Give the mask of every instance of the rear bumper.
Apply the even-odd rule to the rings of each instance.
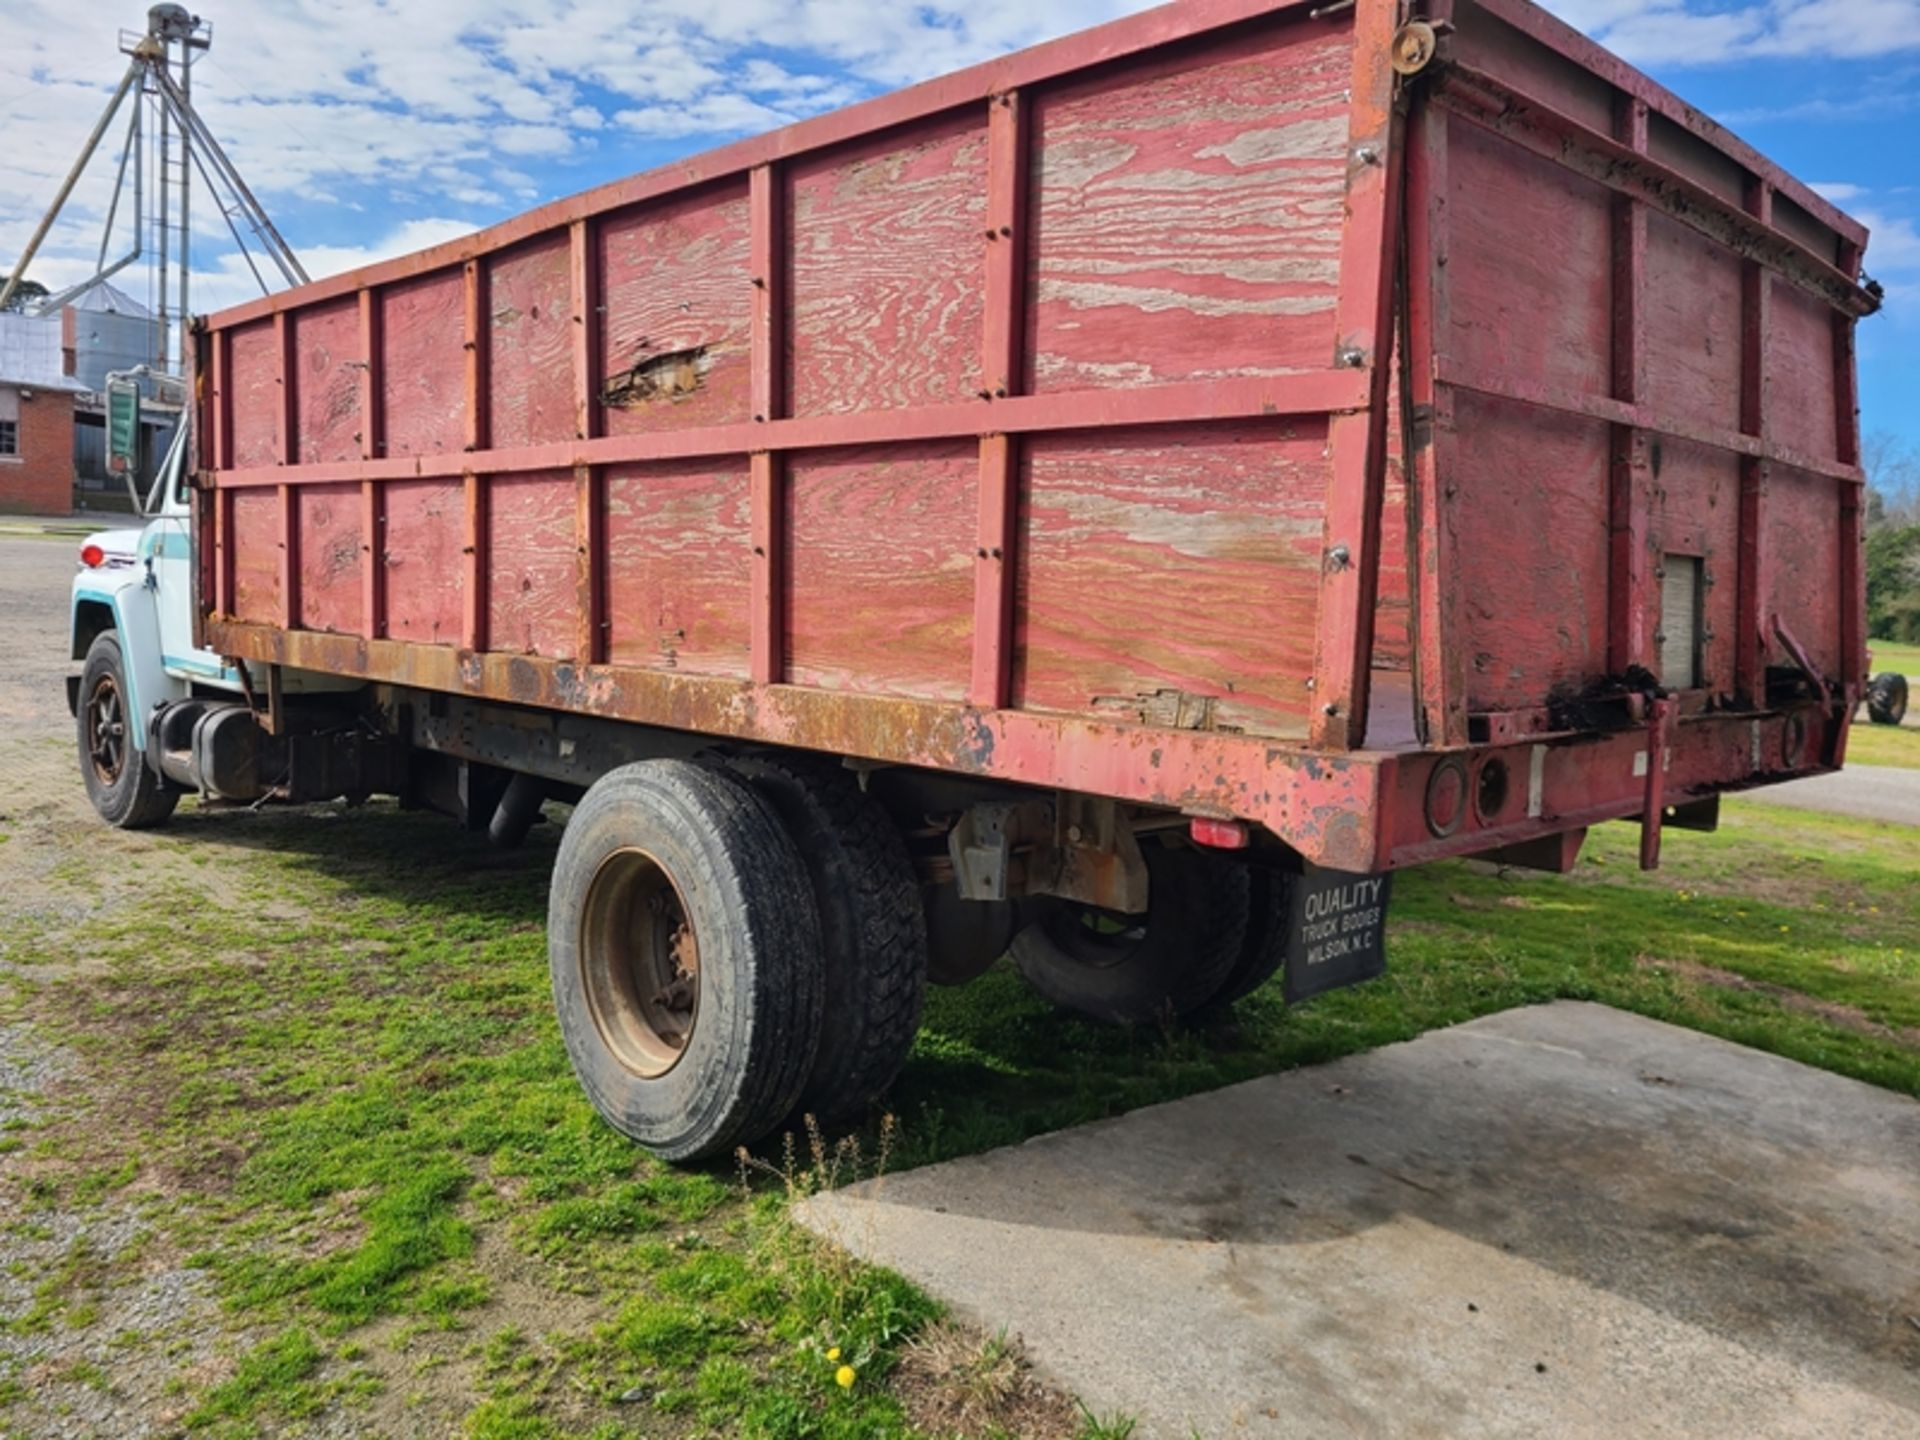
[[[1607,821],[1641,816],[1647,807],[1649,768],[1654,762],[1648,726],[1610,734],[1567,736],[1447,752],[1402,753],[1389,758],[1383,778],[1378,868],[1398,868],[1497,849]],[[1837,713],[1809,704],[1778,712],[1684,716],[1671,726],[1659,763],[1658,803],[1665,810],[1711,797],[1832,771],[1828,758],[1840,753]],[[1435,789],[1452,793],[1452,778],[1435,781],[1442,768],[1451,768],[1464,783],[1458,815],[1431,814]]]

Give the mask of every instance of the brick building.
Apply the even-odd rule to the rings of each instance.
[[[109,474],[106,465],[104,389],[108,372],[151,362],[159,328],[142,307],[111,286],[97,285],[51,315],[12,310],[0,314],[0,513],[66,514],[78,508],[126,508],[126,481]],[[143,455],[157,458],[179,410],[142,400]],[[143,382],[143,390],[151,394],[152,382]]]
[[[74,504],[74,391],[68,382],[50,386],[40,382],[22,383],[0,374],[0,513],[66,515]]]

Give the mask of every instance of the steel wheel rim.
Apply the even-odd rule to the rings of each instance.
[[[125,719],[117,685],[111,675],[102,675],[96,682],[88,699],[86,711],[89,758],[96,776],[102,784],[110,786],[117,781],[125,765]]]
[[[609,1053],[624,1068],[645,1080],[662,1077],[678,1064],[690,1043],[698,1018],[701,986],[698,939],[677,885],[654,857],[639,848],[625,847],[605,857],[589,885],[578,946],[580,979],[590,1014]]]

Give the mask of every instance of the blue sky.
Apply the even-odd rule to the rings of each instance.
[[[215,42],[194,76],[204,112],[315,275],[419,247],[586,187],[1139,8],[1123,0],[943,0],[921,5],[875,0],[635,0],[204,0]],[[1659,79],[1874,227],[1867,268],[1887,285],[1887,309],[1860,329],[1863,428],[1920,448],[1920,0],[1555,0],[1550,7]],[[0,266],[9,266],[121,70],[117,29],[144,25],[145,5],[0,0]],[[53,285],[87,274],[109,188],[110,166],[98,163],[35,275]],[[257,291],[203,213],[195,308],[231,303]]]

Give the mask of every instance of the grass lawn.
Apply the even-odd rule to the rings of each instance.
[[[1920,680],[1920,645],[1870,639],[1867,644],[1871,654],[1871,671],[1875,674],[1892,671]]]
[[[1846,759],[1849,766],[1859,765],[1886,766],[1909,769],[1920,768],[1920,729],[1909,726],[1895,727],[1867,723],[1862,715],[1850,729]]]
[[[679,1172],[651,1161],[599,1123],[573,1083],[549,1008],[543,928],[553,836],[505,857],[438,821],[374,806],[299,816],[184,813],[165,841],[224,871],[222,900],[185,886],[134,920],[84,922],[37,946],[25,916],[10,934],[14,954],[38,958],[0,989],[0,1006],[76,1050],[95,1079],[0,1144],[19,1153],[22,1202],[0,1224],[32,1226],[39,1210],[131,1203],[214,1280],[237,1336],[219,1371],[179,1382],[189,1430],[245,1436],[338,1408],[352,1429],[406,1431],[451,1405],[469,1436],[884,1436],[918,1434],[913,1342],[937,1316],[934,1304],[899,1279],[828,1254],[786,1222],[788,1195],[826,1172],[915,1164],[1400,1039],[1514,1005],[1578,996],[1694,1027],[1917,1096],[1920,1092],[1920,831],[1732,803],[1718,834],[1669,833],[1662,873],[1634,869],[1635,827],[1596,832],[1575,875],[1549,878],[1446,863],[1401,878],[1387,979],[1292,1011],[1264,992],[1208,1026],[1120,1032],[1061,1018],[1002,968],[966,990],[937,991],[891,1113],[845,1146],[774,1148],[748,1186],[733,1167]],[[101,1269],[78,1241],[70,1261],[38,1280],[34,1305],[0,1327],[83,1327],[96,1319]],[[1052,1434],[1121,1435],[1126,1425],[1083,1418]],[[11,1376],[0,1372],[0,1433],[7,1421]]]

